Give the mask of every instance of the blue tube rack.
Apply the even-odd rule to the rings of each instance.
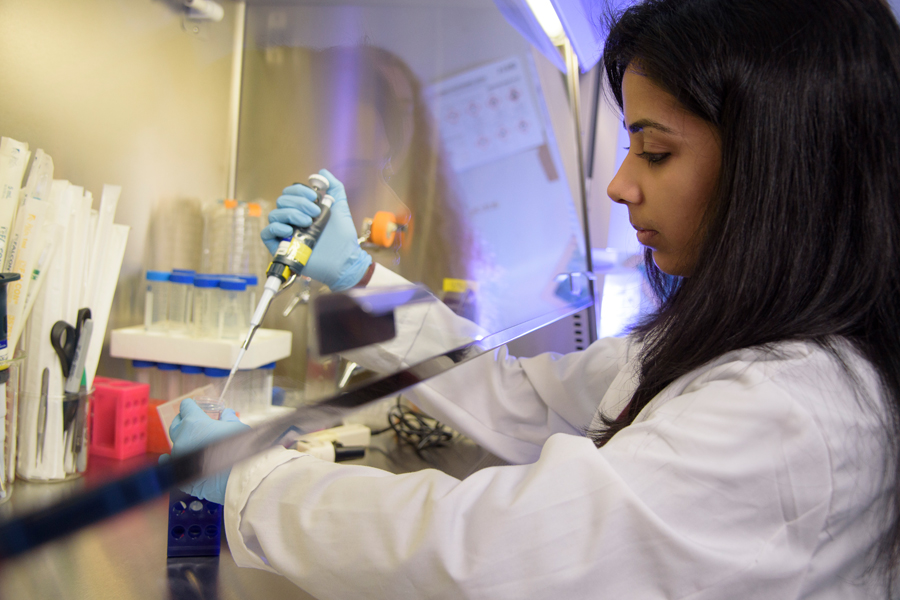
[[[176,489],[170,492],[168,520],[168,544],[167,557],[208,556],[218,556],[220,553],[224,506],[197,498]]]

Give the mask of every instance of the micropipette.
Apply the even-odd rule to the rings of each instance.
[[[267,278],[259,301],[251,319],[249,330],[220,395],[220,400],[223,400],[230,384],[249,345],[267,312],[272,299],[282,291],[288,288],[302,271],[308,261],[314,247],[326,225],[330,216],[330,209],[334,202],[333,198],[325,193],[330,185],[324,176],[317,174],[309,175],[309,185],[316,193],[321,212],[307,229],[296,227],[292,236],[281,241],[266,272]]]

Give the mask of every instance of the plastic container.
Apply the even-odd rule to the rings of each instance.
[[[243,279],[236,277],[224,277],[219,281],[220,295],[218,337],[225,339],[240,339],[245,336],[248,328],[250,311],[246,289],[246,283]]]
[[[90,440],[91,391],[83,390],[77,394],[67,395],[55,393],[42,394],[38,391],[25,391],[22,395],[22,407],[27,409],[20,413],[16,467],[16,476],[31,481],[63,481],[81,476],[87,468]]]
[[[0,363],[0,383],[3,387],[4,397],[0,398],[0,503],[7,501],[12,495],[16,473],[17,444],[19,421],[18,407],[24,378],[21,374],[23,363],[23,358],[18,358]]]
[[[225,200],[207,207],[204,211],[204,223],[203,246],[201,257],[201,271],[208,273],[252,273],[261,272],[268,263],[268,253],[260,238],[261,231],[267,224],[263,204],[257,202],[247,203],[239,203],[233,200]]]
[[[218,334],[220,302],[219,289],[219,277],[211,275],[196,275],[194,281],[192,319],[192,332],[195,337],[217,338]]]
[[[151,386],[152,376],[156,366],[156,362],[137,360],[133,360],[132,364],[135,374],[135,382],[148,385],[148,390]],[[153,397],[151,392],[150,397]]]
[[[191,326],[191,319],[194,275],[190,273],[178,272],[173,272],[170,277],[168,323],[169,333],[184,334],[188,333]]]
[[[257,305],[258,297],[257,290],[259,283],[259,281],[256,275],[248,274],[245,274],[238,276],[245,281],[247,287],[248,307],[249,305],[248,318],[248,324],[251,319]]]
[[[149,385],[111,378],[94,377],[94,395],[91,403],[90,442],[90,454],[121,460],[146,453],[148,441],[147,431],[148,419]]]
[[[157,363],[157,371],[159,378],[159,387],[160,399],[167,401],[176,398],[181,395],[181,379],[180,366],[176,364],[166,363]]]
[[[225,408],[224,403],[217,398],[206,396],[198,396],[195,401],[199,408],[205,412],[207,416],[214,420],[219,420]]]
[[[204,373],[203,367],[188,365],[180,365],[181,376],[180,395],[188,394],[199,388],[201,388],[207,384],[207,379]]]
[[[153,367],[150,371],[150,378],[149,382],[150,388],[149,394],[151,399],[155,399],[164,400],[167,392],[166,388],[168,379],[168,374],[159,370],[157,363],[152,363]]]
[[[168,323],[168,305],[170,272],[149,270],[146,274],[146,283],[144,317],[144,326],[147,331],[166,331]]]
[[[205,368],[204,371],[210,391],[207,397],[212,398],[218,401],[221,398],[222,405],[220,410],[229,407],[239,412],[239,407],[236,407],[232,401],[235,394],[234,381],[232,383],[225,398],[220,397],[230,371],[226,369],[210,368]],[[235,379],[238,379],[236,374]]]

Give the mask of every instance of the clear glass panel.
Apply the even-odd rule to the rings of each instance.
[[[274,201],[287,184],[306,181],[307,175],[326,167],[345,184],[352,215],[366,249],[380,264],[413,282],[424,284],[457,313],[469,319],[485,334],[504,330],[584,299],[587,292],[559,279],[560,274],[586,270],[574,175],[564,159],[575,154],[563,79],[558,71],[511,27],[490,0],[432,1],[402,2],[258,4],[248,6],[237,185],[239,199]],[[319,359],[309,354],[304,303],[300,302],[289,317],[281,317],[293,294],[287,293],[271,309],[264,326],[295,331],[292,359],[279,363],[279,373],[305,382],[308,398],[328,396],[348,374],[338,358]],[[385,219],[401,226],[401,232],[388,241],[376,231]]]

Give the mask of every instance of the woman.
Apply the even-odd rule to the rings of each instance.
[[[897,461],[900,343],[895,295],[900,289],[900,182],[900,27],[880,0],[649,0],[629,9],[613,24],[604,53],[605,70],[631,139],[630,153],[608,188],[612,200],[626,204],[662,303],[626,340],[600,340],[583,352],[515,360],[501,350],[471,361],[415,390],[415,401],[432,415],[452,424],[513,464],[480,471],[461,481],[433,470],[395,476],[370,468],[338,466],[279,449],[237,467],[214,487],[225,504],[229,545],[237,563],[280,572],[317,597],[442,598],[888,598],[898,554]],[[393,277],[347,240],[338,242],[345,217],[339,215],[308,263],[320,280],[336,286],[389,284]],[[186,401],[172,432],[176,453],[230,425],[208,421]],[[304,189],[287,188],[266,235],[277,239],[288,221],[303,225],[315,211]],[[373,357],[409,358],[396,346]],[[333,179],[332,191],[341,202],[342,186]]]

